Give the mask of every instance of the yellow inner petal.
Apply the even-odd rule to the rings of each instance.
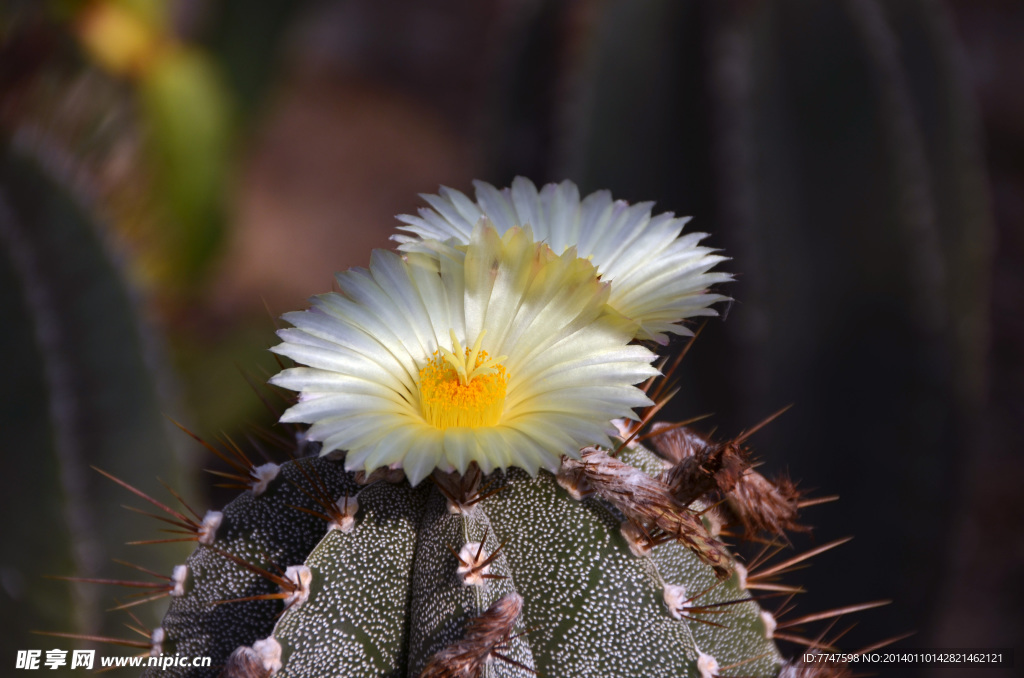
[[[505,356],[490,358],[487,352],[481,349],[483,333],[477,339],[473,347],[463,349],[452,331],[453,351],[441,348],[434,352],[433,357],[419,373],[419,385],[422,413],[427,422],[439,429],[458,427],[474,428],[495,425],[499,422],[504,409],[508,376],[504,367],[500,362]]]

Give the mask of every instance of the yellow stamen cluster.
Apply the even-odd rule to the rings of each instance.
[[[422,413],[427,422],[439,429],[462,427],[472,428],[496,425],[500,420],[504,407],[508,377],[504,367],[500,362],[505,356],[490,358],[487,352],[481,349],[483,332],[477,339],[473,347],[464,350],[452,331],[453,350],[449,351],[443,347],[434,352],[432,360],[419,372],[419,385]]]

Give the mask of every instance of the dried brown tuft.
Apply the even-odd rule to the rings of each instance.
[[[707,440],[688,427],[683,427],[663,422],[655,422],[651,427],[650,439],[657,452],[667,460],[677,464],[685,459],[695,456],[697,452],[707,446]]]
[[[676,464],[661,476],[676,499],[687,506],[698,499],[713,504],[724,498],[731,513],[744,526],[747,538],[761,531],[783,537],[786,531],[808,531],[807,527],[797,522],[801,496],[794,483],[782,475],[773,482],[750,468],[751,450],[741,443],[750,435],[745,434],[735,439],[719,443],[708,440],[688,428],[662,425],[651,439],[658,453]]]
[[[797,523],[801,495],[792,480],[782,475],[773,482],[755,471],[748,471],[734,489],[727,496],[727,503],[730,510],[744,526],[748,537],[762,531],[782,537],[786,531],[809,531],[809,527]]]
[[[514,662],[500,653],[507,651],[507,645],[515,623],[522,609],[523,600],[517,593],[511,593],[502,597],[468,625],[463,639],[433,655],[421,674],[419,678],[479,678],[484,675],[484,668],[494,657],[514,664]]]
[[[727,577],[731,571],[731,561],[722,544],[710,535],[699,518],[673,496],[667,484],[613,457],[600,448],[590,447],[582,451],[580,461],[563,456],[561,473],[581,475],[599,496],[613,505],[645,531],[653,543],[665,541],[662,536],[677,540],[692,549],[722,577]]]
[[[750,465],[748,449],[732,442],[721,444],[710,443],[696,449],[694,455],[684,458],[663,474],[662,479],[669,487],[674,497],[685,505],[714,494],[725,495],[732,491],[743,478]]]

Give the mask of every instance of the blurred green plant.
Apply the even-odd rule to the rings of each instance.
[[[231,161],[232,141],[231,101],[214,62],[205,51],[180,41],[174,34],[170,14],[171,4],[154,0],[100,0],[80,4],[72,19],[80,42],[92,61],[113,75],[127,79],[134,88],[146,135],[147,159],[155,177],[151,193],[165,218],[157,233],[151,234],[157,250],[148,264],[154,267],[157,278],[193,291],[221,248],[225,235],[223,200]]]

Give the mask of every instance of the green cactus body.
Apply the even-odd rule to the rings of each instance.
[[[260,655],[261,674],[292,677],[339,676],[684,676],[707,678],[718,666],[743,665],[743,675],[775,676],[782,661],[753,601],[721,606],[720,613],[688,612],[685,600],[702,608],[749,597],[736,576],[724,581],[690,549],[671,541],[638,556],[623,535],[621,511],[598,497],[576,499],[547,471],[533,478],[519,469],[495,472],[464,496],[485,497],[468,505],[453,501],[432,482],[414,488],[381,480],[360,487],[338,461],[310,458],[284,464],[264,493],[247,492],[228,505],[212,543],[200,545],[188,560],[189,576],[184,595],[174,598],[163,624],[163,652],[213,657],[213,669],[181,670],[183,675],[218,675],[231,652],[242,646],[266,648],[271,637],[281,650]],[[484,673],[461,673],[454,667],[427,666],[433,656],[465,638],[469,624],[512,593],[522,597],[522,612],[502,637],[494,639]],[[308,586],[291,600],[246,598],[278,594],[280,585],[240,561],[280,574],[289,566],[304,564],[311,575]],[[355,496],[359,506],[353,523],[329,527],[324,504]],[[635,444],[621,455],[641,468],[661,469],[666,462]],[[464,577],[466,568],[486,561],[486,566]],[[248,675],[231,662],[227,675]]]
[[[0,138],[0,316],[6,325],[0,344],[6,358],[0,392],[0,429],[5,433],[3,460],[8,481],[0,499],[0,540],[5,546],[0,565],[5,584],[0,587],[0,654],[12,658],[18,650],[53,647],[28,630],[52,628],[88,634],[120,633],[122,623],[101,613],[114,603],[109,595],[83,583],[55,585],[37,575],[125,578],[126,568],[107,558],[129,559],[149,568],[159,567],[168,554],[142,553],[124,544],[125,536],[148,528],[148,520],[105,501],[110,483],[88,467],[97,465],[151,492],[159,487],[156,476],[173,483],[184,496],[191,495],[187,459],[177,454],[162,412],[174,413],[159,345],[105,235],[109,229],[88,212],[89,192],[68,180],[73,166],[44,138],[27,135],[15,143]],[[145,623],[156,623],[160,615],[138,612]],[[179,549],[175,558],[184,558],[188,549]]]

